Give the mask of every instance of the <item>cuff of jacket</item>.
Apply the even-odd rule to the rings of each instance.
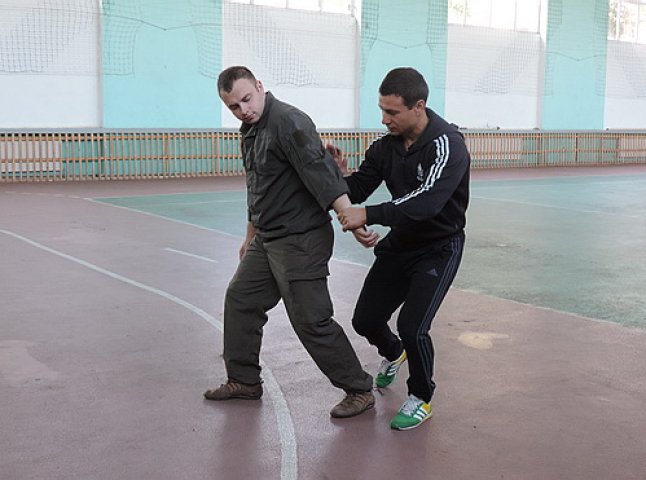
[[[328,211],[332,209],[332,204],[341,196],[349,193],[347,187],[334,190],[328,190],[321,193],[321,195],[316,198],[316,200],[322,208]]]
[[[368,206],[365,207],[366,213],[366,225],[372,225],[377,224],[384,225],[383,221],[384,221],[383,203],[382,205]]]

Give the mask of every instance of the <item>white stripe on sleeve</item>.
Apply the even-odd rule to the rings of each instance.
[[[434,164],[429,171],[429,173],[424,183],[417,189],[403,196],[392,201],[393,205],[398,205],[418,196],[431,189],[437,179],[439,179],[445,166],[448,161],[450,152],[449,145],[449,141],[447,135],[443,135],[433,140],[436,146],[436,159]]]

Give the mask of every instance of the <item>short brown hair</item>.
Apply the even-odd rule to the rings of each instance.
[[[234,82],[239,79],[245,78],[250,80],[255,83],[257,81],[253,73],[245,66],[231,66],[221,72],[217,82],[218,92],[223,91],[227,93],[231,92]]]

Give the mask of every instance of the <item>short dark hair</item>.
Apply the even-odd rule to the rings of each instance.
[[[400,67],[392,70],[385,76],[379,88],[379,94],[383,96],[394,95],[402,97],[404,103],[408,108],[412,108],[418,100],[422,100],[427,101],[429,91],[428,86],[423,76],[415,69],[408,67]]]
[[[255,83],[257,80],[251,70],[244,66],[231,66],[221,72],[218,78],[217,84],[218,92],[223,91],[227,93],[231,92],[233,87],[233,83],[237,80],[244,78],[248,79]]]

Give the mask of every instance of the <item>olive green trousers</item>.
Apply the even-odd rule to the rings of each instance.
[[[333,318],[333,308],[327,284],[328,262],[332,253],[334,234],[331,224],[327,223],[321,227],[304,233],[268,240],[256,236],[239,265],[226,291],[224,317],[224,358],[229,379],[240,383],[255,384],[261,382],[261,369],[259,358],[264,326],[268,319],[267,312],[283,300],[289,319],[298,338],[321,371],[326,375],[333,385],[350,393],[369,391],[372,387],[372,377],[364,371],[343,329]]]

